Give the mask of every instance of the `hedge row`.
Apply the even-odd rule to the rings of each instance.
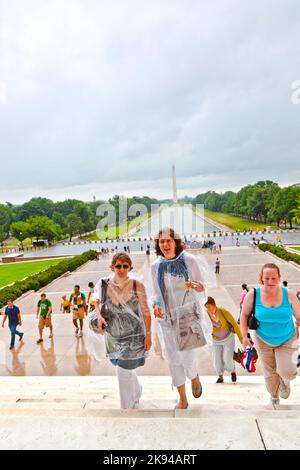
[[[268,251],[281,258],[286,261],[293,261],[300,265],[300,256],[296,254],[286,251],[284,248],[265,243],[263,243],[258,245],[260,250],[265,251],[263,252]]]
[[[69,259],[65,259],[56,265],[52,266],[41,272],[30,276],[24,280],[15,282],[13,285],[0,290],[0,308],[4,306],[9,298],[15,299],[19,297],[23,294],[31,290],[37,291],[50,283],[68,271],[73,271],[75,270],[88,261],[95,259],[97,255],[96,251],[90,250],[82,254]]]

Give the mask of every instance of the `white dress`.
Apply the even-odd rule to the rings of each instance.
[[[186,296],[185,282],[189,280],[198,281],[204,284],[204,280],[197,260],[191,253],[183,252],[175,258],[168,260],[160,256],[152,266],[151,270],[153,289],[153,298],[154,302],[159,302],[164,316],[164,320],[158,320],[160,325],[165,345],[165,352],[169,365],[172,378],[172,384],[177,387],[184,384],[187,378],[192,379],[196,377],[198,373],[198,369],[196,349],[192,349],[184,351],[179,350],[174,323],[178,317]],[[208,317],[204,311],[204,304],[207,298],[206,292],[198,293],[194,290],[190,288],[189,293],[189,305],[197,311],[197,320],[201,327],[207,343],[211,343],[211,332],[212,328]]]

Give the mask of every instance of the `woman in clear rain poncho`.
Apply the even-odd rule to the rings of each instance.
[[[145,358],[151,347],[151,315],[148,307],[145,289],[142,283],[127,276],[132,268],[132,259],[125,253],[114,254],[111,265],[113,276],[108,279],[100,279],[95,288],[95,313],[90,316],[90,328],[92,332],[104,332],[106,355],[116,367],[118,376],[121,408],[134,408],[139,401],[142,393],[142,387],[136,375],[135,369],[145,364]]]
[[[180,399],[175,408],[182,409],[187,408],[188,404],[185,387],[186,378],[191,380],[193,397],[198,398],[202,395],[202,388],[198,373],[197,353],[196,349],[211,342],[211,327],[204,310],[204,304],[206,297],[203,277],[197,259],[191,254],[184,251],[184,245],[179,235],[169,228],[163,228],[159,233],[155,240],[156,253],[159,257],[152,266],[151,270],[154,295],[153,307],[155,317],[159,319],[165,345],[165,352],[171,373],[173,386],[177,387]]]

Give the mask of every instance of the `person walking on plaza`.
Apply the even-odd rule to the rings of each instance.
[[[199,398],[202,393],[202,386],[198,375],[197,348],[205,345],[211,338],[211,326],[202,306],[202,297],[206,298],[203,278],[195,256],[184,251],[183,240],[170,228],[165,228],[160,230],[155,239],[155,247],[156,253],[159,257],[151,267],[151,272],[154,295],[153,307],[155,316],[159,321],[165,346],[165,352],[172,378],[172,385],[178,389],[179,399],[176,408],[185,410],[188,406],[185,383],[187,378],[191,380],[192,393],[195,398]]]
[[[136,374],[136,368],[144,365],[146,356],[151,347],[151,314],[148,306],[145,288],[142,283],[129,277],[129,273],[132,269],[132,261],[129,255],[121,252],[113,256],[111,267],[114,276],[108,279],[100,279],[95,288],[95,310],[97,315],[99,331],[105,331],[106,353],[112,363],[116,367],[119,385],[120,403],[122,409],[135,408],[142,396],[142,387]]]
[[[297,356],[297,340],[293,317],[300,323],[300,303],[297,299],[295,293],[291,290],[280,286],[280,271],[278,266],[273,263],[268,263],[263,266],[260,273],[260,287],[256,288],[254,311],[258,324],[258,328],[254,332],[253,339],[263,365],[265,381],[267,389],[270,394],[272,404],[279,404],[281,398],[287,399],[290,394],[290,381],[296,378],[297,372],[296,360]],[[254,289],[247,293],[243,303],[241,318],[241,327],[243,339],[243,345],[246,350],[246,346],[253,347],[248,337],[248,318],[253,308],[254,300]]]
[[[245,297],[249,290],[246,283],[243,283],[242,286],[242,291],[241,291],[239,303],[240,305],[239,317],[238,318],[237,323],[240,324],[240,319],[242,308],[242,307]]]
[[[235,319],[229,311],[222,307],[218,307],[214,299],[209,296],[205,305],[206,309],[211,321],[213,328],[212,336],[213,338],[213,348],[214,366],[218,375],[217,383],[223,383],[224,379],[223,375],[226,370],[231,373],[231,381],[236,383],[237,379],[233,357],[235,346],[235,333],[242,344],[242,335],[239,327]]]
[[[216,259],[215,268],[215,273],[218,274],[220,273],[220,262],[219,258]]]
[[[87,315],[87,309],[86,298],[84,293],[80,291],[80,286],[75,284],[74,288],[74,292],[70,296],[69,300],[70,300],[72,314],[73,316],[73,323],[75,327],[75,336],[79,337],[83,337],[83,325],[84,315]],[[78,325],[78,319],[79,321],[79,328]]]
[[[14,304],[12,299],[8,299],[6,308],[5,309],[4,316],[2,324],[2,328],[4,328],[6,321],[8,317],[8,323],[11,334],[11,340],[9,349],[11,350],[14,348],[15,342],[15,335],[19,336],[19,341],[23,340],[24,333],[17,330],[17,326],[22,326],[21,314],[18,306]]]
[[[68,297],[65,295],[63,295],[61,299],[60,311],[63,313],[70,313],[70,300],[66,298]]]
[[[93,306],[92,297],[94,293],[95,287],[94,283],[91,280],[88,284],[88,288],[89,290],[88,294],[87,303],[90,307],[90,311],[94,309],[92,308],[91,307]]]
[[[37,307],[36,318],[39,318],[38,326],[39,332],[39,339],[37,340],[37,344],[40,344],[43,340],[43,331],[44,327],[49,327],[50,329],[50,333],[49,338],[53,338],[53,329],[51,316],[52,310],[52,304],[50,300],[46,298],[46,294],[42,293],[41,296],[40,300],[38,302]]]

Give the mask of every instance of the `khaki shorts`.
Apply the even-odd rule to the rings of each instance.
[[[49,327],[51,326],[52,328],[52,321],[51,314],[47,319],[41,316],[39,318],[39,325],[38,323],[39,328]]]
[[[79,309],[81,310],[73,310],[72,312],[73,316],[73,320],[83,320],[84,318],[84,313],[85,315],[84,309]]]

